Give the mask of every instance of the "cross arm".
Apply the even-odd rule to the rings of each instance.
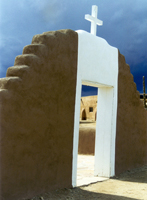
[[[85,17],[85,19],[89,21],[94,22],[99,25],[103,25],[103,21],[100,20],[95,18],[95,17],[92,16],[88,14],[86,14]]]

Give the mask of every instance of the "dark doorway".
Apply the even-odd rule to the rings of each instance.
[[[82,111],[82,120],[86,120],[87,119],[86,114],[86,112],[84,108]]]

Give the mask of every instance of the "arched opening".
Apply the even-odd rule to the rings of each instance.
[[[86,114],[86,112],[84,108],[82,111],[82,120],[86,120],[87,119]]]

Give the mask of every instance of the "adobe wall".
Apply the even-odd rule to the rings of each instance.
[[[80,127],[79,130],[79,139],[78,150],[78,154],[90,155],[94,155],[95,149],[95,127]]]
[[[115,153],[116,151],[115,162],[115,171],[116,175],[122,172],[142,165],[147,164],[147,111],[144,109],[143,104],[140,100],[140,94],[136,89],[136,85],[133,80],[133,76],[130,72],[129,65],[126,64],[124,56],[119,53],[119,63],[118,86],[118,104],[117,117],[116,144],[116,148]]]
[[[16,57],[14,66],[7,69],[7,77],[0,80],[0,84],[1,88],[0,93],[0,122],[1,132],[0,139],[1,143],[0,150],[0,182],[1,186],[0,190],[2,198],[9,200],[24,198],[29,198],[35,195],[57,188],[62,188],[71,187],[72,169],[73,134],[75,102],[77,67],[78,34],[70,30],[60,30],[62,31],[48,32],[34,36],[31,45],[25,47],[22,55]]]
[[[81,97],[81,101],[80,112],[80,118],[82,121],[82,112],[84,108],[86,113],[86,118],[87,120],[91,120],[95,121],[95,116],[97,109],[97,105],[98,97],[96,94],[95,96],[91,96]],[[93,112],[91,112],[89,111],[89,107],[93,107]]]

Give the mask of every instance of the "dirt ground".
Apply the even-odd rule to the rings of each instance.
[[[118,177],[113,178],[103,182],[99,182],[85,186],[73,188],[74,189],[62,189],[43,194],[39,196],[29,199],[27,200],[94,200],[92,199],[97,200],[95,199],[102,200],[147,200],[147,165],[144,166],[130,171],[128,171],[122,174]]]

